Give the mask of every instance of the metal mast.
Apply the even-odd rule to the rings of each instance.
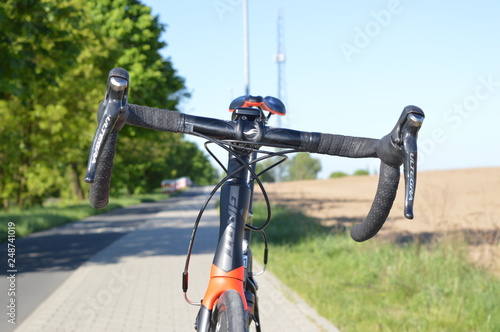
[[[277,14],[277,52],[275,60],[277,64],[277,98],[285,103],[285,75],[284,68],[286,59],[285,52],[284,29],[284,14],[283,8],[279,8]],[[277,166],[275,170],[275,182],[281,182],[284,177],[284,168],[282,163],[281,165]],[[282,116],[277,116],[277,122],[278,127],[282,127]]]
[[[250,94],[250,71],[249,48],[249,40],[248,5],[248,0],[243,0],[243,23],[244,45],[244,62],[245,84],[245,94],[248,95]]]
[[[277,95],[278,99],[284,101],[285,95],[285,86],[284,67],[286,59],[285,52],[284,29],[284,17],[283,10],[281,7],[278,11],[277,20],[277,51],[276,60],[278,72],[278,84]]]

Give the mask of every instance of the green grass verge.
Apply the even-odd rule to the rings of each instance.
[[[281,280],[299,294],[324,317],[328,319],[344,332],[355,331],[500,331],[500,280],[492,274],[468,263],[466,242],[455,239],[442,240],[426,245],[412,243],[403,245],[385,242],[376,239],[363,243],[355,243],[344,230],[334,230],[321,226],[318,221],[282,207],[274,207],[273,219],[266,232],[270,243],[268,268]],[[264,206],[257,205],[254,212],[256,224],[266,216]],[[253,247],[254,254],[258,259],[263,246],[258,240],[259,236],[253,236],[257,240]]]
[[[13,208],[8,211],[10,212],[0,211],[0,242],[4,242],[7,238],[7,226],[9,222],[14,222],[16,226],[16,237],[23,237],[37,231],[45,230],[71,222],[83,219],[90,216],[107,212],[114,209],[146,202],[152,202],[162,200],[170,197],[159,193],[140,195],[126,196],[115,198],[110,198],[110,203],[103,209],[95,209],[91,207],[88,201],[75,203],[76,202],[68,202],[60,201],[42,206],[23,209]]]

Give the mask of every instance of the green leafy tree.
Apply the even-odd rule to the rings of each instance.
[[[38,203],[49,195],[82,198],[87,190],[82,181],[90,145],[96,125],[96,110],[105,88],[107,73],[113,67],[124,67],[130,72],[132,85],[129,98],[130,102],[175,110],[179,101],[186,96],[183,79],[177,75],[170,60],[161,58],[159,50],[167,45],[158,39],[165,27],[151,13],[150,9],[136,0],[8,0],[0,3],[0,114],[0,196],[6,209],[13,200],[19,205]],[[165,174],[183,145],[189,150],[193,148],[181,136],[167,133],[155,133],[126,125],[120,136],[112,188],[147,190]],[[199,152],[186,157],[185,163],[193,164],[208,163]]]
[[[22,0],[1,2],[0,7],[0,61],[0,119],[2,117],[0,149],[0,187],[4,207],[8,207],[9,200],[14,199],[20,207],[26,202],[38,202],[45,194],[57,191],[64,183],[60,176],[65,167],[58,157],[62,153],[63,139],[60,134],[65,128],[66,111],[59,101],[61,94],[59,87],[60,81],[76,63],[77,56],[85,44],[85,38],[80,29],[83,19],[82,12],[75,1],[53,1]]]
[[[260,176],[260,180],[263,182],[276,182],[276,177],[277,167],[280,167],[278,166],[267,171]],[[257,164],[256,169],[257,174],[261,172],[271,166],[277,161],[273,159],[267,159]]]
[[[288,180],[295,181],[299,180],[303,180],[316,179],[318,174],[321,169],[321,164],[320,159],[312,158],[309,153],[302,152],[297,154],[289,163],[288,168]]]
[[[185,176],[189,176],[193,182],[199,185],[204,185],[213,184],[216,180],[218,176],[216,169],[211,165],[207,158],[197,146],[195,143],[183,140],[180,144],[176,145],[174,150],[167,162],[167,168],[169,172],[170,178],[175,178]]]
[[[185,89],[184,80],[177,75],[170,60],[161,58],[160,50],[167,45],[159,40],[165,26],[159,22],[157,17],[151,16],[151,9],[136,0],[91,0],[90,14],[99,27],[100,34],[114,46],[109,52],[112,62],[107,64],[107,71],[113,67],[123,67],[129,72],[131,84],[129,102],[173,110],[177,110],[177,105],[182,98],[189,96]],[[135,127],[127,126],[122,129],[118,143],[112,186],[112,190],[117,191],[124,190],[129,193],[149,191],[157,187],[163,178],[188,176],[198,183],[205,183],[213,181],[212,175],[215,171],[196,146],[187,142],[178,134],[157,132]]]

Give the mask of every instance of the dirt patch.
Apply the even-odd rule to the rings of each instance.
[[[444,171],[420,172],[417,185],[415,207],[415,219],[406,220],[403,215],[403,179],[401,179],[397,197],[392,210],[383,228],[376,237],[397,241],[430,241],[436,237],[462,235],[469,242],[471,260],[500,274],[500,168],[483,168]],[[378,180],[378,176],[358,176],[324,180],[272,183],[264,185],[273,204],[287,205],[299,209],[305,213],[322,221],[323,225],[332,226],[350,227],[355,223],[361,222],[368,212],[375,193]]]

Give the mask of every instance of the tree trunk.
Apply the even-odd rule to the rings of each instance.
[[[83,189],[81,185],[78,169],[78,164],[76,163],[71,163],[70,166],[70,176],[72,184],[73,194],[73,196],[80,200],[84,200],[84,193]]]
[[[24,198],[25,200],[23,189],[25,185],[25,181],[24,174],[21,174],[18,183],[18,189],[17,193],[16,204],[18,208],[22,208],[24,203]]]

